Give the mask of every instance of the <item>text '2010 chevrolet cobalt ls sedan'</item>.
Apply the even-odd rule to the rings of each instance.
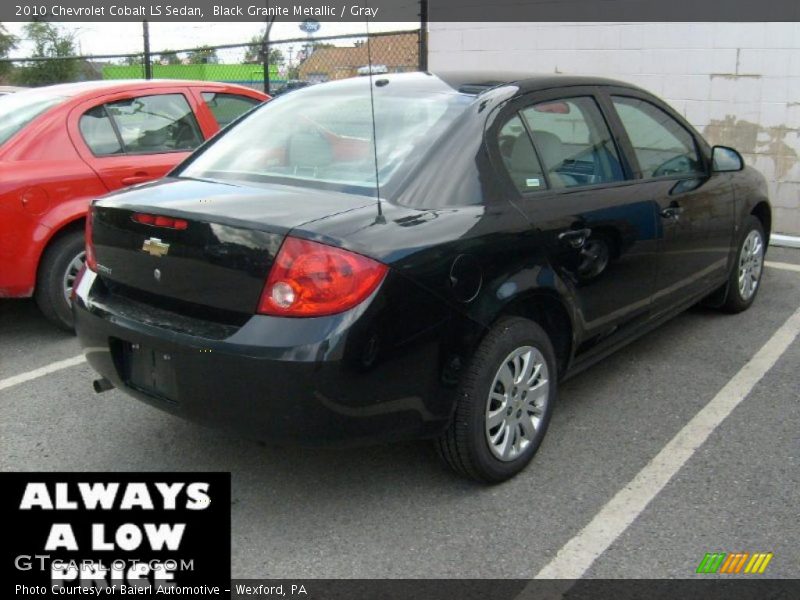
[[[433,438],[446,463],[465,476],[494,483],[515,475],[529,462],[543,439],[556,399],[558,382],[703,299],[732,313],[746,309],[756,297],[772,219],[764,180],[732,149],[710,145],[670,107],[641,89],[617,81],[559,76],[485,78],[475,75],[404,74],[346,80],[303,89],[262,106],[195,153],[164,180],[105,197],[93,204],[88,221],[86,268],[74,293],[76,328],[90,364],[102,375],[95,388],[117,387],[150,404],[194,420],[284,444],[362,443],[409,438]]]

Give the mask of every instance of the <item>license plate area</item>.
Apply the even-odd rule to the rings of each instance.
[[[176,402],[177,393],[173,354],[163,351],[139,343],[121,342],[121,361],[123,379],[127,385],[142,392],[169,402]]]

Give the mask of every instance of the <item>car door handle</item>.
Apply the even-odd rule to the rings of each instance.
[[[567,243],[572,247],[577,249],[582,247],[590,236],[592,230],[589,228],[585,228],[581,229],[573,229],[563,232],[558,235],[558,239]]]
[[[138,172],[133,175],[121,179],[121,183],[126,186],[141,183],[148,181],[153,178],[148,173],[144,172]]]
[[[660,211],[661,217],[667,219],[675,219],[677,220],[682,213],[684,209],[680,205],[674,204],[667,207]]]

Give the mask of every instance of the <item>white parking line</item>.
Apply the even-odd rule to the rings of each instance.
[[[44,366],[24,373],[0,380],[0,391],[25,382],[30,381],[57,371],[74,366],[85,362],[85,356],[83,354],[49,364]]]
[[[705,407],[698,412],[643,469],[600,510],[588,524],[561,548],[557,554],[535,577],[539,579],[579,579],[584,575],[598,557],[625,531],[719,425],[748,395],[761,378],[772,368],[800,332],[800,309],[798,309]]]
[[[781,262],[765,261],[765,266],[771,268],[800,272],[800,265],[788,263]]]

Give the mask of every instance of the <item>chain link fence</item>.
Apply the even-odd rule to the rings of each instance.
[[[147,59],[144,53],[100,56],[42,57],[0,60],[0,85],[37,86],[79,81],[147,78],[216,81],[240,84],[273,94],[322,82],[370,74],[407,72],[425,69],[424,33],[419,30],[354,35],[297,38],[258,44],[235,44],[219,46],[202,46],[189,49],[152,51]]]

